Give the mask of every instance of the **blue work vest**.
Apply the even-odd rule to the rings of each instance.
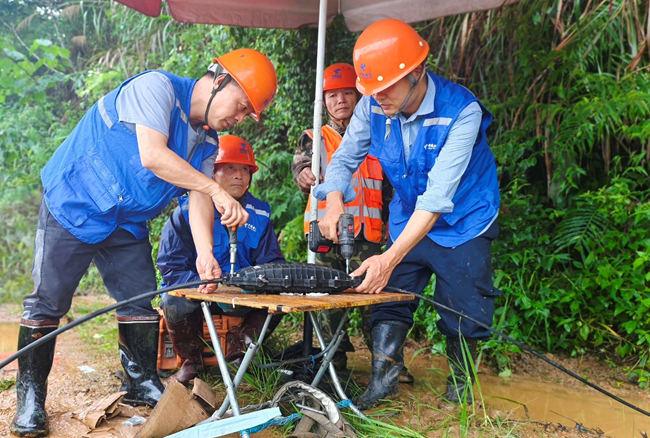
[[[256,198],[247,191],[244,206],[249,214],[249,221],[238,229],[237,235],[238,239],[238,249],[235,268],[236,271],[245,267],[252,266],[251,253],[251,249],[257,248],[264,233],[270,222],[270,205]],[[214,243],[213,248],[214,257],[222,268],[223,272],[229,272],[230,268],[229,237],[228,232],[225,226],[221,224],[220,215],[215,208],[215,218],[213,232]],[[179,207],[189,227],[189,196],[184,196],[179,198]]]
[[[146,221],[155,217],[174,198],[188,191],[164,181],[142,166],[136,134],[131,131],[119,120],[115,105],[118,92],[136,76],[103,97],[88,111],[69,136],[55,152],[41,173],[45,197],[49,210],[61,225],[82,241],[91,244],[103,241],[118,227],[128,230],[140,241],[148,236]],[[170,118],[169,138],[166,146],[196,169],[200,169],[202,161],[216,151],[218,143],[217,133],[211,129],[206,136],[206,140],[195,148],[193,155],[189,158],[187,144],[191,98],[196,80],[177,76],[163,71],[158,71],[170,79],[175,92],[175,105]]]
[[[407,164],[405,157],[400,126],[394,126],[400,119],[392,119],[393,125],[386,139],[386,117],[375,99],[370,98],[370,115],[371,143],[369,154],[378,158],[386,175],[395,189],[395,195],[390,205],[390,233],[393,241],[399,236],[414,212],[417,199],[427,188],[428,174],[444,146],[449,130],[462,111],[472,102],[478,102],[483,112],[481,125],[468,166],[463,175],[452,201],[454,205],[453,212],[442,214],[427,236],[443,247],[454,247],[466,242],[477,236],[489,225],[496,215],[499,207],[499,190],[494,156],[487,143],[486,130],[493,117],[471,92],[464,87],[429,73],[435,85],[434,111],[423,118]]]

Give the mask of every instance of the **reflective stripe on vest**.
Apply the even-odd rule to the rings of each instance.
[[[363,227],[365,239],[371,242],[381,242],[383,225],[382,218],[383,201],[382,196],[382,185],[383,177],[381,167],[377,159],[369,155],[353,175],[351,185],[357,194],[356,199],[344,205],[345,211],[353,215],[355,224],[355,238],[359,235]],[[322,129],[322,139],[327,156],[327,164],[331,161],[332,156],[339,146],[342,138],[334,129],[325,125]],[[304,230],[306,235],[309,230],[309,224],[311,201],[311,196],[305,209]],[[326,212],[326,201],[319,201],[318,208],[318,220],[322,219]],[[313,134],[311,130],[305,131],[313,141]]]

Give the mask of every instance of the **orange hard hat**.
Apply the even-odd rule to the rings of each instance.
[[[265,55],[258,51],[253,49],[237,49],[226,54],[216,59],[238,83],[242,88],[252,104],[254,111],[250,116],[258,122],[262,112],[270,105],[276,95],[278,85],[277,76],[275,68],[271,62]]]
[[[224,135],[219,137],[219,147],[217,157],[215,161],[215,165],[222,163],[232,163],[248,165],[252,168],[252,173],[258,172],[259,168],[256,164],[256,162],[253,150],[249,143],[237,136],[233,135]]]
[[[386,89],[407,75],[425,60],[429,52],[429,45],[411,26],[397,19],[385,19],[374,23],[364,30],[356,42],[353,53],[354,65],[358,77],[356,84],[357,89],[364,95],[371,95]]]
[[[324,74],[323,91],[346,88],[355,88],[356,84],[356,78],[357,76],[353,66],[346,63],[337,63],[325,68]]]

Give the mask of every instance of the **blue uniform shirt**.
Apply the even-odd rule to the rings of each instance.
[[[157,263],[165,285],[168,286],[201,280],[196,268],[196,250],[192,237],[188,217],[188,197],[180,197],[179,202],[179,207],[175,209],[162,231]],[[270,208],[268,204],[259,200],[247,191],[243,204],[250,216],[248,222],[238,229],[238,249],[236,270],[249,266],[253,266],[268,263],[284,263],[285,259],[279,247],[270,218]],[[223,272],[228,272],[230,268],[229,259],[229,244],[228,233],[218,218],[218,214],[215,209],[214,242],[213,253]]]
[[[480,217],[480,231],[474,226],[461,225],[459,236],[432,238],[438,243],[445,246],[455,246],[484,232],[498,215],[498,186],[496,182],[496,170],[491,152],[484,152],[485,130],[492,117],[468,90],[434,75],[427,74],[427,91],[418,110],[408,118],[401,113],[388,121],[371,97],[364,96],[358,104],[340,147],[334,155],[324,182],[313,191],[317,198],[324,199],[329,192],[340,191],[344,194],[344,203],[354,199],[355,193],[349,184],[351,174],[370,151],[377,156],[392,142],[398,141],[402,150],[402,157],[393,149],[390,156],[384,156],[384,161],[401,161],[403,174],[397,175],[386,173],[396,189],[396,198],[391,206],[391,226],[394,219],[394,206],[404,214],[417,209],[438,213],[452,213],[455,207],[453,200],[463,178],[467,181],[466,171],[472,159],[472,153],[477,145],[484,156],[480,158],[483,170],[495,175],[489,182],[492,194],[487,197],[491,216],[489,222]],[[418,167],[411,161],[413,145],[426,150],[415,153],[420,168],[428,173],[425,187],[418,188],[417,201],[403,209],[399,197],[400,193],[399,186],[418,186],[419,178],[413,170]],[[432,127],[443,133],[443,143],[429,142],[419,133],[424,126],[426,135],[437,141],[439,136]],[[451,221],[455,226],[458,219],[450,216]],[[466,202],[467,195],[459,196]],[[391,236],[395,238],[399,232],[395,236],[391,227]],[[434,159],[426,158],[430,154]]]

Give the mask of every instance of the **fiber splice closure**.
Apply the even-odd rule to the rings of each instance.
[[[351,288],[361,285],[362,279],[351,277],[342,271],[315,264],[295,263],[285,264],[268,264],[243,268],[232,276],[224,277],[223,285],[239,287],[249,291],[274,294],[283,293],[339,293]]]

